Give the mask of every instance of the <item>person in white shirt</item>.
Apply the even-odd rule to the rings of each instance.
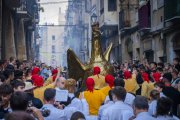
[[[150,100],[151,98],[149,105],[149,109],[148,110],[149,114],[153,116],[156,115],[157,100],[160,98],[160,93],[156,90],[152,90],[150,93]]]
[[[113,97],[114,104],[109,107],[105,110],[103,111],[102,115],[101,120],[127,120],[133,116],[133,111],[132,107],[131,107],[123,102],[125,100],[126,94],[126,90],[122,87],[116,87],[112,89],[112,99]]]
[[[132,106],[133,102],[133,101],[135,98],[135,96],[133,94],[129,93],[127,93],[125,98],[124,103],[128,104],[128,105]],[[118,78],[114,80],[114,85],[115,87],[119,86],[124,88],[125,84],[124,80],[122,78]],[[105,104],[109,99],[109,97],[106,97]]]
[[[46,109],[50,111],[50,115],[48,117],[44,117],[44,120],[65,120],[69,119],[67,118],[65,110],[63,110],[63,107],[59,104],[56,103],[55,105],[55,100],[56,90],[51,88],[49,88],[45,90],[44,95],[44,103],[45,103],[42,108],[42,109]]]
[[[64,109],[67,119],[67,120],[71,120],[70,119],[73,114],[74,113],[80,110],[76,109],[78,108],[72,107],[67,107],[67,105]]]
[[[103,111],[109,107],[114,104],[112,97],[112,91],[110,90],[108,94],[109,94],[109,101],[105,104],[100,107],[98,114],[98,120],[101,120],[101,118]]]
[[[146,97],[142,96],[136,96],[135,100],[134,98],[133,106],[135,117],[133,120],[155,120],[155,118],[151,116],[148,112],[148,106],[149,108],[148,103],[148,101]]]
[[[77,90],[76,87],[77,83],[76,85],[76,80],[74,79],[67,79],[65,82],[65,89],[67,89],[69,94],[68,95],[70,99],[70,104],[66,106],[66,108],[73,107],[77,109],[77,110],[81,112],[86,116],[90,115],[89,114],[89,107],[87,102],[86,99],[83,98],[79,99],[80,92],[79,91],[75,91]]]
[[[159,120],[180,120],[180,119],[179,119],[175,116],[173,116],[172,111],[172,104],[173,106],[172,102],[173,103],[171,99],[167,97],[164,97],[160,98],[157,102],[157,112],[156,110],[157,114],[156,113],[157,117],[156,119]]]
[[[71,99],[71,103],[66,107],[73,107],[77,109],[77,110],[81,112],[86,116],[90,115],[89,114],[89,106],[85,98],[78,98],[79,96],[79,92],[75,92],[74,95],[75,96]]]

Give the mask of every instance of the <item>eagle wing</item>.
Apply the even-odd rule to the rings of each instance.
[[[82,65],[82,63],[75,54],[73,50],[72,49],[68,49],[67,51],[67,55],[68,69],[69,78],[72,78],[78,80],[81,78],[83,78],[85,73],[86,67],[83,63]]]
[[[113,45],[113,43],[110,43],[110,44],[104,53],[104,58],[105,56],[106,61],[109,61],[110,55]]]

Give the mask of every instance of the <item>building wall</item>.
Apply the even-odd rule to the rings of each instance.
[[[164,42],[162,30],[164,26],[164,8],[159,6],[157,2],[157,5],[156,2],[152,0],[151,1],[151,31],[153,35],[152,38],[153,44],[152,48],[153,46],[154,56],[154,61],[160,62],[165,61],[161,58],[163,58],[165,53],[164,52],[165,47],[163,42]]]
[[[163,49],[164,49],[163,42],[161,35],[162,35],[160,31],[163,27],[163,16],[164,12],[163,7],[158,7],[154,10],[152,10],[154,5],[151,1],[151,27],[150,31],[147,30],[149,29],[148,27],[143,30],[139,31],[139,29],[135,30],[135,31],[130,33],[130,34],[127,33],[127,35],[123,36],[122,41],[122,54],[123,54],[122,58],[123,62],[131,60],[138,60],[142,61],[148,57],[148,58],[152,59],[148,61],[155,61],[159,62],[161,60],[158,58],[162,58],[164,56]],[[138,12],[139,11],[137,10],[144,6],[142,5],[137,9],[135,6],[130,9],[129,10],[129,14],[130,26],[129,30],[130,30],[134,29],[132,28],[140,24],[139,21]],[[127,47],[128,39],[130,39],[133,41],[132,50],[132,55],[127,51]],[[134,4],[138,4],[137,0],[135,3],[133,3],[131,0],[130,4]],[[142,31],[144,35],[141,34]],[[149,55],[152,53],[154,55]],[[144,5],[146,5],[145,3]],[[150,33],[147,33],[148,32]],[[127,37],[128,36],[130,37]]]
[[[122,2],[123,5],[120,4],[120,12],[123,9],[125,12],[124,21],[127,22],[129,21],[129,25],[127,28],[125,25],[123,29],[119,31],[121,37],[120,41],[121,39],[122,50],[121,48],[122,54],[122,62],[133,60],[140,60],[140,59],[142,55],[140,53],[140,45],[141,39],[139,34],[138,29],[136,29],[138,25],[138,8],[137,10],[138,4],[137,6],[138,2],[135,0],[130,0],[129,3],[130,4],[133,6],[130,8],[127,7],[128,1],[129,0],[125,0],[123,4]],[[133,30],[134,29],[136,30]]]
[[[57,66],[61,66],[65,64],[62,63],[64,63],[63,58],[63,53],[65,52],[64,47],[64,39],[62,34],[64,33],[64,28],[60,26],[45,26],[42,31],[43,31],[41,35],[42,35],[42,40],[41,38],[42,42],[39,44],[41,45],[40,50],[40,57],[41,55],[40,59],[42,63],[43,62],[49,65],[51,65],[55,67]],[[53,52],[53,45],[55,49],[54,50]],[[47,36],[47,40],[46,38]]]
[[[23,3],[19,1],[14,1],[9,2],[4,0],[1,0],[0,3],[0,43],[1,41],[0,46],[1,50],[0,51],[1,54],[0,55],[1,59],[8,59],[11,57],[15,57],[21,61],[25,59],[33,59],[31,55],[32,55],[32,41],[33,43],[33,37],[30,37],[31,39],[27,39],[30,38],[27,36],[32,36],[34,30],[35,30],[37,22],[33,22],[35,21],[35,15],[37,18],[38,14],[38,8],[37,1],[33,0],[29,1],[28,0],[26,5],[23,1]],[[31,9],[28,9],[30,5],[34,5],[35,6]],[[21,12],[27,12],[27,13],[22,15]],[[24,19],[28,19],[28,21],[24,21]]]
[[[23,19],[20,19],[18,29],[18,42],[16,46],[17,50],[16,48],[17,54],[17,58],[21,60],[27,60],[26,46],[25,33],[24,27],[24,23]],[[33,43],[33,40],[32,41]]]
[[[179,34],[180,34],[180,32],[178,28],[176,31],[172,31],[167,33],[166,36],[165,40],[166,38],[166,50],[167,54],[166,52],[167,56],[167,62],[173,63],[171,62],[173,62],[173,58],[178,57],[180,57],[180,49],[177,50],[174,49],[173,44],[177,44],[180,45],[176,42],[172,42],[175,40],[175,36]],[[178,47],[180,48],[180,46]]]
[[[131,35],[131,36],[133,43],[133,60],[140,60],[140,59],[142,55],[140,53],[140,43],[141,45],[140,41],[140,37],[138,32],[136,31],[135,33]]]
[[[119,15],[118,17],[119,5],[118,7],[119,2],[120,1],[116,0],[116,10],[112,11],[109,11],[108,8],[108,4],[109,6],[108,0],[99,0],[99,8],[97,10],[98,14],[98,21],[100,25],[101,33],[102,31],[102,36],[101,43],[103,51],[105,51],[111,42],[112,44],[113,42],[113,46],[112,51],[110,57],[110,62],[118,61],[118,62],[120,61],[120,57],[121,55],[119,50],[120,48],[119,40],[118,29],[118,23]],[[103,3],[105,4],[102,4]]]
[[[4,29],[3,28],[4,35],[3,33],[4,37],[4,58],[7,59],[8,59],[13,56],[14,57],[16,57],[16,51],[15,47],[14,32],[15,32],[14,29],[14,22],[12,14],[9,8],[5,8],[7,9],[4,9],[4,17],[3,15],[4,23],[3,21]]]
[[[61,12],[64,12],[65,11],[67,6],[67,2],[61,2],[62,3],[50,4],[41,4],[41,8],[42,6],[44,10],[44,12],[41,11],[40,16],[40,23],[38,24],[42,24],[41,25],[46,23],[51,24],[49,23],[56,25],[60,24],[59,23],[59,15],[58,17],[59,12],[59,8],[61,8]],[[41,3],[44,3],[53,2],[51,3],[56,2],[60,2],[59,0],[40,0]]]
[[[118,9],[118,5],[117,8],[117,10],[115,11],[110,12],[112,11],[108,11],[108,0],[104,0],[104,12],[101,16],[100,14],[100,21],[99,19],[100,27],[105,24],[108,25],[117,25],[118,23],[118,11],[117,13]],[[117,2],[119,0],[115,1]]]
[[[48,37],[47,34],[48,36],[47,31],[47,27],[45,26],[41,27],[39,27],[39,36],[40,34],[39,43],[39,48],[40,46],[39,50],[39,54],[40,58],[39,56],[40,59],[38,60],[45,61],[46,58],[42,56],[46,56],[43,54],[46,54],[48,49],[46,48],[48,47],[47,40]]]
[[[159,34],[155,35],[153,38],[154,44],[153,49],[154,47],[153,51],[154,49],[154,54],[155,58],[154,56],[154,61],[161,62],[160,58],[163,57],[164,52],[163,51],[164,47],[163,44],[163,40],[161,39],[161,35]]]

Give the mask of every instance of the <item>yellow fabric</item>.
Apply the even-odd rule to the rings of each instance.
[[[137,83],[136,79],[132,78],[131,79],[127,79],[123,80],[125,81],[125,87],[124,87],[128,93],[129,92],[135,94],[138,89],[139,89],[139,85]]]
[[[46,86],[41,87],[34,89],[33,94],[34,92],[34,97],[40,99],[43,103],[44,95],[44,91],[48,88],[55,88],[54,84],[52,84],[54,83],[50,84]]]
[[[90,76],[90,78],[93,78],[95,83],[94,89],[95,88],[96,89],[100,89],[108,85],[106,84],[105,80],[105,77],[99,74],[99,75]]]
[[[132,78],[135,79],[136,79],[136,74],[132,74]]]
[[[86,100],[89,106],[89,109],[90,115],[98,115],[98,111],[101,105],[104,101],[106,96],[99,90],[94,90],[93,92],[87,91],[84,92],[84,97]]]
[[[46,86],[52,83],[53,83],[53,76],[51,76],[45,81],[44,86]]]
[[[144,81],[142,85],[141,94],[141,95],[146,97],[149,98],[150,98],[150,93],[154,88],[154,83],[153,82],[149,82],[149,83],[146,81]]]
[[[104,92],[104,94],[106,97],[111,89],[109,86],[109,85],[105,87],[104,87],[101,89],[100,90],[103,94]]]

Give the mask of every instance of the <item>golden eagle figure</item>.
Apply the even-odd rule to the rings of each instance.
[[[92,75],[92,71],[93,67],[98,66],[101,68],[101,73],[99,73],[103,75],[112,74],[113,72],[113,66],[109,63],[110,53],[113,45],[112,42],[104,53],[103,55],[102,50],[100,43],[101,35],[99,28],[99,24],[97,23],[96,23],[92,25],[92,45],[91,58],[89,64],[85,65],[83,64],[82,63],[75,54],[72,49],[68,49],[67,52],[68,69],[69,73],[69,77],[74,79],[79,80],[80,78],[84,80],[88,77]]]

